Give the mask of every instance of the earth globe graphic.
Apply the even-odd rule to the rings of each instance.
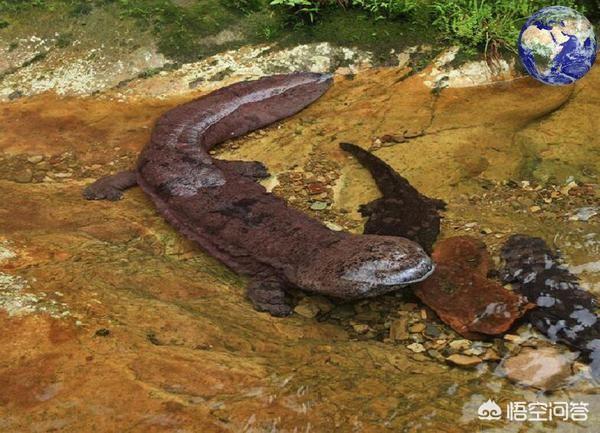
[[[597,43],[593,27],[587,18],[577,11],[567,7],[559,6],[551,6],[539,10],[530,17],[521,29],[518,42],[519,55],[524,66],[528,73],[536,79],[546,84],[555,85],[565,85],[570,84],[584,76],[591,68],[596,59]]]

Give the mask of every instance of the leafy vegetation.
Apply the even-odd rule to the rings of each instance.
[[[89,14],[96,8],[111,8],[121,19],[133,19],[143,28],[150,29],[157,35],[160,51],[178,60],[188,60],[210,54],[202,40],[223,30],[235,29],[243,34],[244,40],[252,42],[276,41],[303,42],[321,40],[362,45],[376,44],[387,47],[400,40],[410,40],[420,36],[422,40],[441,41],[459,44],[474,53],[505,49],[514,50],[519,30],[526,17],[539,8],[553,4],[567,5],[587,12],[593,18],[600,19],[600,0],[443,0],[190,0],[186,1],[164,0],[0,0],[0,29],[10,25],[11,17],[32,10],[59,10],[77,18]]]
[[[314,22],[321,11],[327,7],[340,6],[365,10],[370,13],[377,19],[406,20],[433,27],[441,38],[460,44],[472,50],[503,47],[514,50],[520,27],[529,15],[541,7],[558,4],[573,7],[580,10],[585,10],[584,4],[598,3],[598,0],[578,2],[574,0],[557,1],[549,0],[342,0],[273,0],[270,4],[275,7],[285,7],[296,15],[308,16],[310,22]]]
[[[489,47],[495,49],[502,47],[514,50],[520,29],[526,18],[541,7],[557,3],[553,1],[537,0],[501,0],[497,1],[481,0],[451,0],[443,1],[437,0],[433,2],[432,25],[447,39],[471,49],[483,49],[486,53]],[[579,8],[573,0],[569,0],[558,3],[568,6]]]

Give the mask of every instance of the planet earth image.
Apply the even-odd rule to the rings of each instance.
[[[561,6],[551,6],[539,10],[529,18],[521,30],[518,43],[519,53],[522,63],[529,74],[536,79],[546,84],[555,85],[567,85],[583,77],[590,69],[594,63],[596,57],[597,43],[593,27],[589,20],[576,10]]]

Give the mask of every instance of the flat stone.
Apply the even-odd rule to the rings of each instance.
[[[446,358],[447,361],[453,364],[464,367],[473,367],[481,363],[482,359],[476,356],[471,356],[459,354],[453,354]]]
[[[529,386],[545,390],[550,390],[555,389],[561,386],[571,374],[571,367],[572,359],[568,356],[561,352],[558,348],[549,346],[540,348],[523,348],[519,354],[507,359],[502,365],[507,378],[522,385]]]

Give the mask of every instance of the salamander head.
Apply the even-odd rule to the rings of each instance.
[[[307,271],[305,275],[300,277],[304,280],[303,287],[325,295],[346,299],[356,299],[377,296],[423,280],[433,273],[434,267],[432,260],[419,245],[405,238],[397,237],[370,235],[352,235],[342,239],[332,248],[325,249],[315,259],[313,271]]]

